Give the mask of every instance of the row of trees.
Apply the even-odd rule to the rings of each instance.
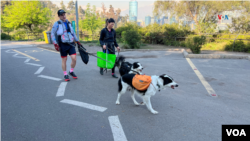
[[[154,4],[154,12],[153,10],[154,15],[158,15],[159,16],[163,14],[166,14],[171,13],[171,16],[183,17],[187,19],[188,20],[192,20],[195,22],[196,26],[196,31],[197,33],[201,33],[206,29],[211,28],[209,29],[214,29],[216,25],[218,17],[217,16],[223,12],[226,11],[236,11],[240,12],[240,16],[236,18],[233,19],[233,24],[230,26],[233,27],[235,31],[242,32],[250,31],[250,1],[155,1]]]
[[[66,6],[62,0],[59,7],[55,4],[50,1],[13,1],[9,0],[7,1],[1,1],[1,27],[2,31],[9,34],[15,31],[15,34],[29,32],[33,33],[40,32],[40,33],[45,30],[51,30],[52,26],[58,19],[57,11],[60,9],[64,9],[67,13],[67,19],[70,21],[76,21],[75,4],[72,0]],[[102,2],[102,10],[96,10],[96,7],[88,4],[86,9],[83,9],[80,5],[78,9],[79,19],[79,26],[80,30],[85,31],[85,33],[95,35],[99,29],[104,27],[106,18],[114,18],[116,22],[115,27],[118,27],[118,22],[122,23],[127,21],[128,15],[123,17],[120,15],[121,11],[118,7],[117,11],[111,4],[108,11]]]

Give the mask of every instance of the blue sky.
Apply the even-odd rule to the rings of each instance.
[[[94,0],[90,1],[84,0],[78,0],[78,5],[82,6],[84,10],[88,3],[90,3],[91,6],[94,5],[97,7],[97,10],[101,9],[102,3],[103,2],[106,8],[107,10],[111,4],[116,10],[116,9],[120,8],[122,12],[121,13],[122,17],[123,16],[129,13],[129,0],[125,1],[123,0],[109,1],[111,0],[104,1],[100,1]],[[153,6],[153,4],[155,0],[146,0],[148,1],[142,0],[137,0],[138,4],[138,20],[145,20],[145,16],[149,15],[152,16]],[[59,6],[61,1],[55,0],[51,0],[51,1]],[[67,5],[67,3],[71,0],[63,0],[64,4]],[[73,0],[74,2],[76,1],[74,0]]]

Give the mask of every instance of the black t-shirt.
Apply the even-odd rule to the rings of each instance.
[[[112,30],[110,31],[109,32],[107,28],[103,28],[101,31],[100,37],[99,40],[102,47],[104,44],[104,43],[109,42],[114,42],[114,44],[117,48],[118,46],[118,45],[116,41],[116,34],[114,29],[110,29]]]

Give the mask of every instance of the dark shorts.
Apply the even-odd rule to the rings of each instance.
[[[62,58],[68,57],[66,56],[69,55],[76,55],[75,43],[74,42],[69,44],[72,44],[70,45],[66,43],[63,43],[59,40],[60,53]]]

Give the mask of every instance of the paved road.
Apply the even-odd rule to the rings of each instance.
[[[189,140],[216,141],[221,140],[221,124],[249,124],[250,90],[250,60],[217,59],[190,59],[197,70],[194,70],[180,52],[152,51],[154,52],[123,52],[122,54],[131,58],[126,59],[130,62],[139,61],[145,67],[144,72],[149,75],[169,74],[178,82],[179,86],[176,90],[167,89],[157,93],[151,100],[153,108],[159,112],[159,115],[154,115],[149,112],[145,106],[135,106],[133,103],[129,93],[121,97],[121,105],[115,105],[117,94],[117,80],[111,77],[110,71],[102,76],[99,73],[99,69],[96,65],[96,58],[90,57],[90,61],[88,65],[83,64],[78,56],[77,66],[75,72],[79,78],[78,80],[72,80],[67,83],[63,83],[63,73],[61,69],[61,59],[58,53],[42,49],[32,45],[21,45],[4,43],[1,49],[2,70],[1,77],[1,107],[2,105],[1,129],[2,141],[28,141],[26,140],[39,141],[43,140],[50,141],[66,141],[70,140],[77,141],[110,141],[120,139],[132,141],[136,141],[140,140],[147,141],[185,141]],[[207,91],[210,87],[217,96],[214,97]],[[39,60],[37,61],[30,59],[27,55]],[[71,62],[68,60],[68,69]],[[137,102],[142,102],[138,97]]]

